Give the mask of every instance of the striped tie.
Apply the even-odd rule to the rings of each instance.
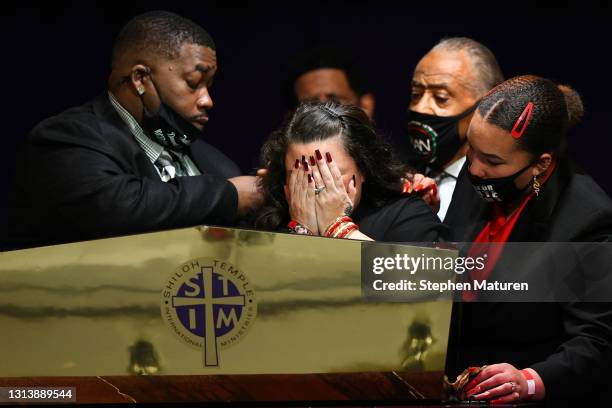
[[[174,160],[170,153],[163,149],[155,163],[160,171],[162,181],[166,182],[176,177],[186,176],[179,162]]]

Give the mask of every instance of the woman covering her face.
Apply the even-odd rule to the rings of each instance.
[[[271,230],[287,228],[296,233],[342,238],[396,242],[428,242],[437,241],[445,228],[422,198],[416,194],[406,195],[402,178],[407,170],[393,158],[390,146],[377,135],[365,113],[360,108],[332,102],[307,102],[298,106],[281,130],[273,133],[263,148],[262,161],[267,164],[268,171],[262,182],[265,198],[264,208],[256,215],[255,227]],[[416,185],[414,190],[419,191],[422,187]]]
[[[565,138],[569,127],[579,121],[582,115],[582,103],[577,93],[569,88],[536,76],[519,76],[502,83],[483,97],[471,121],[467,135],[469,149],[466,164],[460,175],[454,197],[446,219],[451,229],[451,240],[472,243],[470,247],[504,248],[487,259],[487,268],[475,278],[479,280],[496,279],[502,274],[541,277],[550,269],[566,277],[575,270],[566,265],[560,265],[545,252],[536,251],[517,256],[516,246],[503,245],[508,242],[602,242],[612,240],[612,204],[609,198],[591,178],[575,169],[564,154]],[[612,364],[612,308],[609,303],[568,302],[564,303],[498,303],[490,302],[455,303],[446,371],[452,378],[467,367],[489,365],[464,387],[468,397],[499,403],[544,399],[564,403],[578,400],[582,402],[602,397],[609,384]],[[481,300],[487,293],[464,293],[464,300]],[[609,265],[596,264],[592,273],[609,273]],[[571,275],[579,281],[585,277]]]

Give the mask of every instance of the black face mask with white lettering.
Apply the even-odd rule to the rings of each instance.
[[[513,201],[519,197],[527,188],[529,184],[524,189],[519,189],[515,184],[515,180],[526,170],[532,166],[534,162],[530,162],[528,165],[513,174],[509,176],[497,178],[490,178],[486,179],[472,175],[468,170],[469,178],[474,188],[483,200],[490,202],[501,202],[508,203]],[[467,162],[469,168],[471,163]]]
[[[440,169],[451,160],[464,143],[460,138],[459,133],[459,121],[473,112],[477,105],[475,105],[458,115],[445,117],[421,113],[409,110],[407,114],[407,125],[406,130],[410,141],[411,147],[416,156],[422,160],[426,165],[435,169]]]
[[[147,108],[143,100],[143,124],[145,128],[156,141],[163,146],[175,150],[180,150],[190,145],[191,143],[202,135],[202,131],[185,119],[166,104],[165,104],[157,87],[154,81],[151,79],[153,85],[159,98],[160,104],[156,112],[150,112]]]

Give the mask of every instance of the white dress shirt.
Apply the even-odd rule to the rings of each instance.
[[[448,210],[456,184],[458,175],[466,160],[466,156],[463,156],[444,169],[444,171],[438,176],[434,178],[437,184],[440,198],[440,208],[437,214],[441,221],[444,221],[444,219]]]

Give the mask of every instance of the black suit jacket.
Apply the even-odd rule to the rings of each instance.
[[[454,303],[446,373],[453,378],[466,367],[507,362],[520,369],[530,367],[538,372],[545,383],[547,398],[556,404],[607,398],[607,388],[612,375],[612,303]],[[588,176],[580,173],[567,160],[562,160],[542,189],[540,195],[527,206],[519,218],[510,237],[510,241],[525,242],[600,242],[612,240],[612,202],[602,189]],[[474,239],[489,219],[490,206],[475,193],[467,175],[467,165],[460,174],[446,221],[450,228],[451,239],[458,242],[468,242]],[[541,273],[540,269],[526,271],[521,268],[520,273]],[[512,256],[504,251],[499,263]]]
[[[92,101],[45,120],[35,127],[27,138],[17,170],[8,231],[8,246],[12,248],[42,245],[189,226],[205,223],[222,225],[234,222],[237,214],[237,190],[227,179],[241,174],[238,167],[222,153],[202,140],[196,141],[186,150],[203,175],[177,178],[167,183],[162,182],[154,166],[111,104],[106,93]]]

